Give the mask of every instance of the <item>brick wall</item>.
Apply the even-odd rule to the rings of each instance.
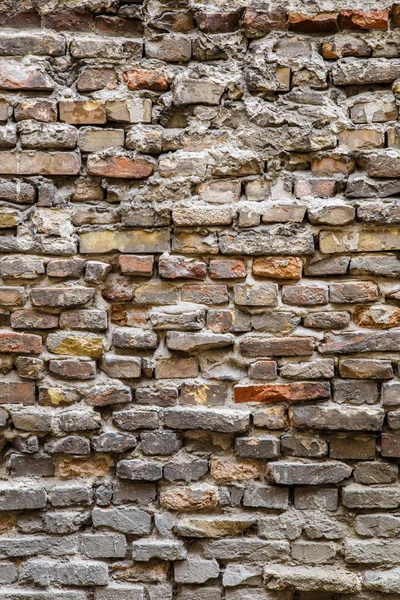
[[[400,4],[371,1],[342,4],[338,1],[266,3],[260,1],[124,0],[43,1],[1,0],[0,5],[0,419],[0,600],[395,600],[400,590],[400,487],[397,480],[400,451],[400,141]]]

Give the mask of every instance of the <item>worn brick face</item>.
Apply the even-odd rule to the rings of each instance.
[[[62,0],[6,0],[0,12],[0,600],[296,600],[395,600],[399,589],[400,331],[400,130],[397,117],[400,98],[400,3],[328,0],[278,2],[207,0]]]

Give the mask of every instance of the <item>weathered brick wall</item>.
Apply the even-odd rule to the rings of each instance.
[[[400,141],[400,5],[377,1],[262,2],[257,0],[127,0],[1,1],[0,6],[0,371],[0,447],[0,600],[395,600],[400,590],[400,487],[397,480],[400,451]]]

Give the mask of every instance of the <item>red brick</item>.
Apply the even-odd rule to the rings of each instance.
[[[35,384],[28,382],[4,382],[0,382],[0,404],[35,404]]]
[[[64,11],[60,11],[47,13],[43,18],[43,26],[47,28],[54,29],[58,31],[90,31],[93,27],[93,16],[90,12],[78,11],[70,11],[66,10]]]
[[[5,332],[0,334],[0,353],[10,353],[33,354],[39,354],[42,350],[42,338],[37,335],[21,333],[13,333]]]
[[[80,159],[78,154],[73,152],[53,152],[31,151],[19,151],[14,152],[0,152],[0,174],[17,175],[75,175],[79,173],[80,169]]]
[[[36,10],[23,11],[19,12],[12,12],[8,10],[6,11],[0,11],[0,27],[3,27],[17,29],[25,29],[40,28],[41,24],[41,20],[40,16]]]
[[[246,386],[236,386],[234,389],[234,398],[236,403],[249,402],[304,401],[318,399],[326,399],[330,397],[330,385],[327,381],[322,383],[316,382],[298,382],[287,384],[270,384]]]
[[[121,272],[126,275],[141,276],[151,276],[153,272],[154,258],[153,256],[120,255],[119,258],[119,264]]]
[[[134,70],[125,71],[123,77],[124,81],[127,85],[128,89],[133,90],[139,90],[148,89],[158,91],[164,91],[168,89],[168,81],[166,76],[163,71],[159,70],[141,69],[132,69]]]
[[[151,162],[141,159],[130,158],[129,156],[104,156],[90,155],[87,162],[88,174],[92,175],[115,178],[138,179],[142,179],[150,176],[153,171],[153,166]]]
[[[327,34],[337,32],[337,14],[332,12],[323,12],[316,15],[309,15],[298,13],[289,13],[288,18],[288,22],[289,30],[301,33],[308,33]]]
[[[349,30],[388,30],[388,20],[389,14],[387,9],[382,10],[363,11],[359,10],[341,10],[338,17],[338,24],[340,29]]]

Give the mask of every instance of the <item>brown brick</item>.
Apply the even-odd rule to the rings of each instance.
[[[104,34],[108,36],[123,37],[132,37],[141,36],[143,33],[143,25],[141,21],[136,19],[126,19],[115,16],[110,16],[102,15],[95,18],[95,28],[97,33]]]
[[[383,457],[400,458],[400,435],[396,434],[383,433],[381,441],[382,448],[381,453]]]
[[[49,372],[56,377],[60,377],[64,379],[81,380],[86,380],[95,378],[96,374],[96,363],[93,361],[87,361],[76,359],[58,359],[49,361]]]
[[[388,30],[388,18],[389,16],[387,8],[382,10],[363,11],[359,10],[341,10],[338,17],[338,24],[340,29],[351,30]]]
[[[111,149],[123,149],[125,136],[123,129],[119,129],[81,128],[79,132],[79,148],[84,152],[96,152]]]
[[[249,365],[248,375],[250,379],[272,380],[277,379],[277,363],[274,361],[265,361],[261,360]]]
[[[247,37],[261,37],[271,31],[285,29],[286,23],[286,14],[284,11],[274,10],[271,11],[255,10],[249,8],[245,10],[243,17],[243,28]]]
[[[232,12],[214,12],[198,11],[195,15],[195,22],[200,30],[206,33],[226,33],[234,31],[238,28],[239,24],[240,14],[238,11]]]
[[[133,90],[142,90],[146,89],[158,91],[164,91],[168,89],[168,81],[166,76],[163,71],[159,70],[141,69],[132,69],[134,70],[125,71],[123,77],[124,81],[127,85],[128,89]]]
[[[0,306],[15,306],[13,307],[23,306],[25,300],[24,297],[24,292],[23,288],[15,287],[0,287]]]
[[[60,120],[72,124],[103,124],[107,122],[105,104],[103,101],[87,100],[64,100],[59,103]]]
[[[192,358],[170,358],[172,359],[162,358],[157,360],[155,371],[155,375],[156,379],[163,379],[186,378],[197,377],[198,373],[198,362],[196,358],[190,357]]]
[[[374,305],[367,307],[359,306],[355,307],[354,316],[354,322],[360,327],[366,327],[376,329],[387,329],[400,326],[400,308],[388,305],[384,306],[378,305]]]
[[[399,28],[400,26],[400,4],[396,3],[392,5],[392,6],[390,14],[390,24],[392,29]]]
[[[117,75],[114,69],[106,68],[103,69],[99,68],[86,68],[79,76],[76,86],[78,91],[85,92],[90,92],[104,89],[111,90],[115,89],[117,87],[118,83]]]
[[[42,338],[38,335],[19,333],[14,333],[2,332],[0,335],[0,352],[3,353],[38,354],[42,351]]]
[[[240,341],[240,350],[242,355],[253,358],[267,356],[306,356],[312,354],[315,342],[313,338],[306,337],[268,338],[263,339],[258,337],[246,337]]]
[[[213,305],[228,302],[228,297],[227,286],[221,285],[195,284],[183,285],[181,295],[183,301]]]
[[[143,159],[136,159],[129,156],[116,156],[112,155],[103,157],[105,156],[90,155],[87,162],[88,170],[88,174],[97,176],[134,179],[141,179],[149,177],[153,171],[153,167],[152,163]]]
[[[309,15],[298,13],[290,12],[288,16],[288,24],[289,30],[301,33],[306,33],[327,34],[337,32],[337,14],[332,12],[323,12],[316,15]]]
[[[0,384],[0,404],[35,404],[35,384],[28,382],[10,382],[2,381]]]
[[[21,121],[27,119],[33,119],[37,121],[45,122],[47,123],[57,121],[57,106],[55,101],[43,99],[35,99],[32,98],[28,99],[23,99],[15,106],[14,111],[15,121]]]
[[[97,477],[106,477],[111,467],[111,460],[107,457],[98,457],[82,458],[73,457],[57,458],[56,461],[56,476],[62,479],[66,479],[83,478],[87,479]]]
[[[78,154],[73,152],[52,152],[30,151],[17,151],[13,152],[0,152],[0,174],[15,175],[75,175],[79,173],[80,169],[80,159]]]
[[[319,399],[326,399],[330,397],[330,387],[329,383],[309,382],[295,382],[297,383],[279,384],[272,384],[241,386],[236,386],[234,389],[235,403],[249,402],[267,402],[288,401],[292,402]]]
[[[330,439],[330,457],[335,459],[366,460],[374,459],[376,451],[376,441],[375,437],[369,436],[353,436],[349,437],[341,435]]]
[[[263,257],[255,258],[252,269],[253,275],[257,276],[274,278],[277,279],[301,279],[302,269],[302,260],[297,257],[292,257]]]

